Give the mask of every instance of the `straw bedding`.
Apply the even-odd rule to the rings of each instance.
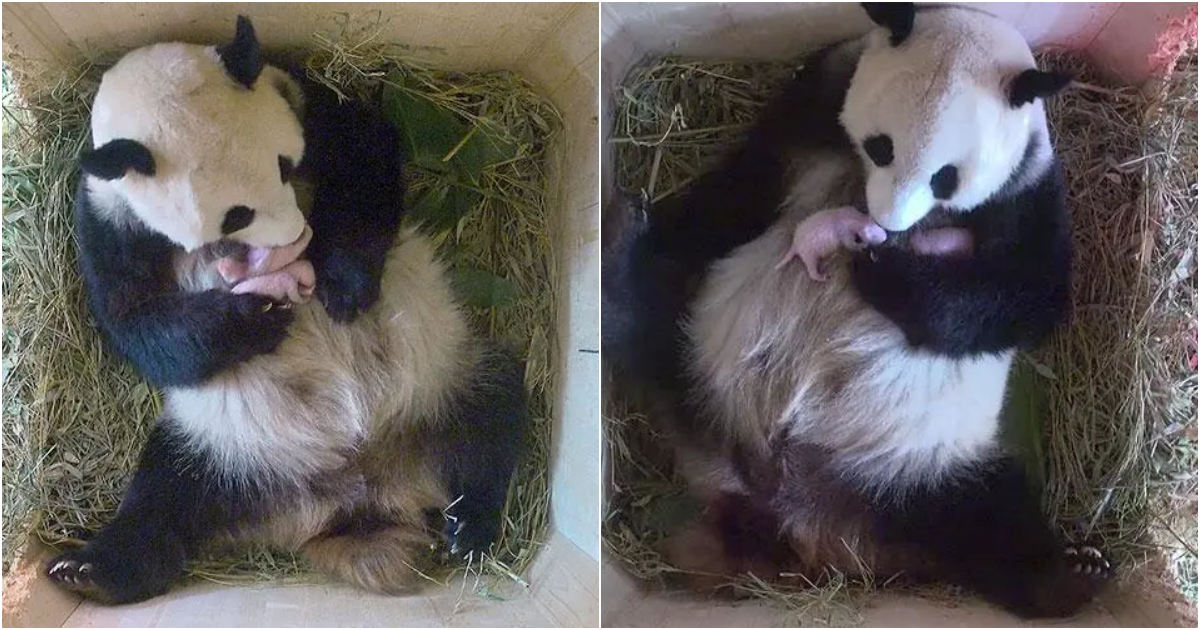
[[[88,109],[104,67],[99,63],[52,76],[33,69],[22,76],[20,63],[4,72],[3,357],[3,532],[5,572],[30,535],[53,545],[70,544],[80,529],[98,527],[110,518],[161,403],[159,395],[105,349],[86,312],[71,232],[72,200],[76,178],[75,157],[88,141]],[[491,556],[476,559],[466,571],[476,577],[475,589],[485,596],[500,596],[496,590],[518,584],[547,533],[549,490],[547,477],[555,358],[556,282],[548,172],[551,145],[562,124],[555,108],[516,73],[448,73],[406,59],[402,47],[379,43],[372,28],[348,29],[316,40],[305,61],[311,76],[346,95],[366,94],[383,84],[419,114],[462,135],[442,162],[471,147],[468,136],[488,137],[504,156],[477,167],[468,181],[458,171],[412,166],[411,202],[451,266],[455,285],[469,305],[473,322],[492,336],[514,343],[525,351],[534,429],[528,437],[529,455],[513,481],[502,536]],[[215,557],[193,564],[192,575],[223,582],[267,579],[318,580],[296,556],[252,550],[239,557]],[[428,576],[440,582],[453,576],[449,569]]]
[[[1107,85],[1084,59],[1066,52],[1048,51],[1038,56],[1042,66],[1076,72],[1078,83],[1048,106],[1052,133],[1065,167],[1076,250],[1073,324],[1036,353],[1022,356],[1013,377],[1005,420],[1005,436],[1022,453],[1043,491],[1046,509],[1067,534],[1098,536],[1118,563],[1121,580],[1139,579],[1178,589],[1196,601],[1196,261],[1196,54],[1183,57],[1162,89],[1151,93]],[[776,86],[793,71],[795,63],[731,63],[661,57],[635,67],[618,90],[613,142],[617,185],[628,191],[647,190],[655,201],[677,192],[739,138]],[[611,496],[604,529],[605,545],[635,577],[655,582],[675,571],[657,551],[657,543],[696,508],[669,466],[671,458],[648,423],[629,402],[611,396],[606,399],[605,424],[611,464]],[[877,585],[851,582],[836,576],[826,586],[788,591],[747,575],[733,585],[746,596],[764,599],[811,622],[854,622],[864,594]]]

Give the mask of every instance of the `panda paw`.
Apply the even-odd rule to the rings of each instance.
[[[1067,545],[1063,551],[1063,557],[1069,566],[1072,573],[1086,579],[1105,580],[1111,577],[1112,569],[1111,563],[1106,559],[1100,550],[1095,547],[1087,545]]]
[[[478,559],[481,554],[490,551],[491,547],[499,537],[500,531],[500,514],[487,516],[483,515],[475,516],[448,516],[444,531],[448,551],[450,556],[455,558]]]
[[[1033,608],[1030,616],[1060,618],[1074,615],[1097,595],[1107,583],[1113,572],[1112,564],[1097,547],[1085,544],[1071,544],[1063,547],[1046,571],[1030,583]]]
[[[108,589],[103,587],[104,577],[96,559],[85,549],[64,553],[53,560],[46,566],[46,575],[51,582],[68,591],[96,600],[106,602],[115,601]]]
[[[244,348],[250,357],[274,352],[287,336],[289,326],[294,320],[295,315],[289,304],[279,304],[269,297],[256,294],[230,294],[235,301],[237,321],[236,326],[222,329],[219,333],[223,336],[228,335],[231,330],[236,332],[236,347]]]
[[[335,251],[315,265],[316,275],[316,296],[332,319],[340,323],[348,323],[367,310],[378,300],[381,280],[381,265],[373,266],[346,251]]]

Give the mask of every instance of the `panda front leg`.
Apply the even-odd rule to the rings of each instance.
[[[248,517],[260,503],[256,501],[251,490],[237,490],[221,481],[198,455],[188,451],[182,438],[173,431],[168,423],[160,419],[142,453],[138,467],[113,521],[99,531],[84,547],[62,553],[47,564],[46,571],[49,579],[63,588],[105,603],[120,604],[142,601],[166,592],[183,573],[187,560],[216,535],[230,530]]]
[[[488,349],[476,367],[469,390],[455,406],[454,414],[442,435],[442,446],[438,449],[443,474],[451,503],[444,511],[447,545],[452,555],[460,558],[487,552],[500,535],[504,508],[508,497],[508,488],[520,458],[530,422],[524,378],[524,364],[517,356],[505,350]]]
[[[935,567],[933,577],[971,588],[985,598],[1025,618],[1067,617],[1076,613],[1098,593],[1110,576],[1113,568],[1097,547],[1064,544],[1053,532],[1041,510],[1035,493],[1030,489],[1020,463],[1012,458],[1001,458],[978,465],[972,471],[895,499],[879,510],[882,540],[915,549]]]
[[[349,323],[378,300],[384,264],[400,228],[405,190],[399,131],[376,112],[355,101],[342,102],[325,88],[301,77],[306,87],[306,103],[304,120],[306,151],[299,171],[314,184],[312,209],[309,218],[314,236],[308,250],[316,275],[316,295],[332,319]]]

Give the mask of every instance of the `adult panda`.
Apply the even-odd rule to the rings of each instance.
[[[676,468],[707,506],[698,520],[665,545],[671,561],[713,587],[729,575],[797,573],[816,579],[828,569],[885,579],[897,574],[967,586],[1017,614],[1030,617],[1071,615],[1094,596],[1112,569],[1097,548],[1061,542],[1048,524],[1018,462],[999,445],[998,426],[1008,373],[1017,350],[1037,345],[1069,317],[1071,247],[1063,183],[1050,140],[1042,100],[1063,88],[1070,78],[1037,70],[1027,43],[1006,22],[972,7],[864,4],[879,29],[816,54],[765,109],[742,143],[723,162],[641,220],[636,202],[624,205],[630,227],[606,237],[605,320],[622,324],[603,347],[676,450]],[[786,264],[791,252],[827,264],[824,271]],[[846,205],[867,210],[870,215],[846,216]]]
[[[255,540],[303,552],[316,567],[366,589],[394,594],[414,588],[419,563],[441,536],[454,556],[487,551],[499,534],[508,488],[529,423],[522,362],[515,355],[472,334],[430,242],[401,225],[403,188],[399,133],[373,110],[264,63],[252,24],[239,17],[234,41],[219,47],[163,43],[131,51],[104,75],[93,106],[93,149],[82,153],[76,217],[82,271],[92,313],[111,345],[154,384],[165,388],[164,410],[151,433],[115,518],[82,548],[65,552],[47,565],[48,578],[66,588],[112,604],[143,600],[166,591],[193,557],[216,542]],[[233,287],[227,270],[290,248],[295,255],[308,237],[308,256],[318,301],[277,303],[282,296]],[[301,181],[312,190],[307,222],[296,197]]]

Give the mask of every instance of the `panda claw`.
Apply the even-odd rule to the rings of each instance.
[[[90,562],[83,562],[68,559],[55,562],[47,572],[49,578],[69,588],[76,589],[90,588],[92,583],[91,575],[94,568]]]
[[[1088,545],[1073,545],[1063,549],[1063,557],[1069,559],[1072,573],[1084,576],[1090,579],[1105,579],[1110,575],[1112,566],[1110,562],[1098,548]]]

